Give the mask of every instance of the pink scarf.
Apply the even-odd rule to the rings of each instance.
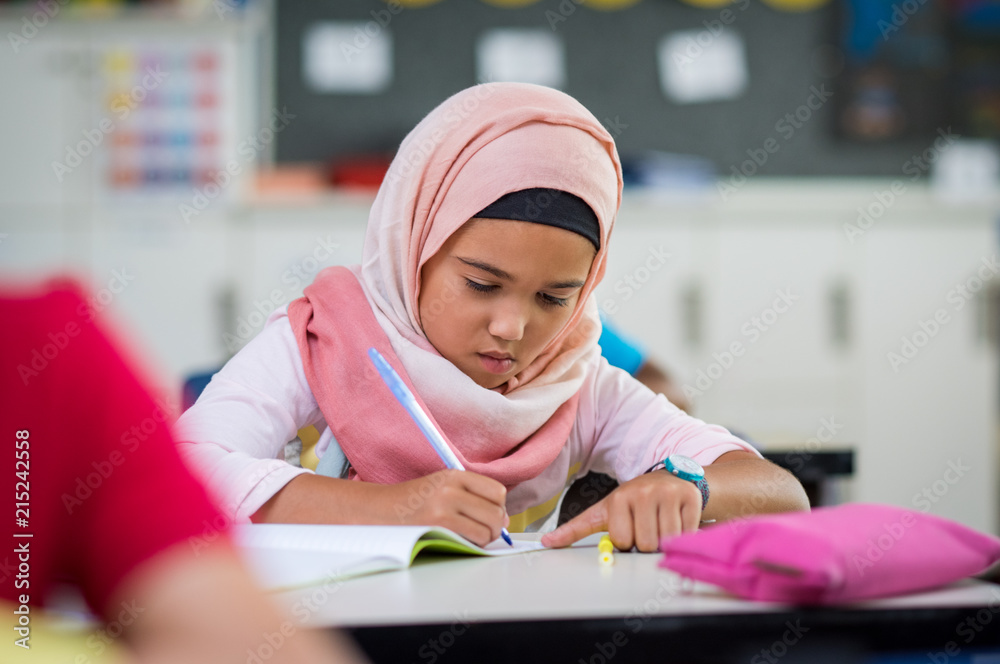
[[[289,317],[299,345],[308,381],[327,422],[361,480],[385,483],[405,481],[443,468],[443,464],[377,375],[365,352],[371,345],[379,349],[416,394],[466,467],[512,487],[541,473],[556,458],[566,442],[575,419],[577,401],[588,363],[600,352],[596,344],[600,329],[593,289],[604,274],[607,242],[621,198],[621,170],[612,138],[582,104],[556,90],[528,84],[494,83],[471,87],[451,97],[425,117],[403,141],[372,206],[361,266],[325,269],[289,308]],[[435,350],[422,333],[417,306],[422,266],[454,232],[479,211],[506,193],[534,187],[556,188],[577,195],[592,207],[601,225],[601,245],[570,321],[538,358],[499,390],[483,389]]]

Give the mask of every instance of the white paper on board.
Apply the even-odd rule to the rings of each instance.
[[[391,84],[393,77],[393,45],[391,32],[372,21],[364,22],[318,22],[308,28],[303,36],[302,71],[304,80],[309,88],[318,93],[376,94],[383,91]]]
[[[923,163],[912,162],[910,171],[919,170],[920,166],[930,162],[931,188],[936,198],[945,202],[955,204],[992,201],[1000,198],[1000,149],[991,140],[962,139],[950,130],[939,129],[934,141],[922,155]]]
[[[487,30],[480,38],[476,46],[477,76],[478,81],[533,83],[559,89],[564,87],[566,79],[564,49],[561,39],[547,30],[537,29],[504,29]]]
[[[667,35],[660,41],[658,49],[658,61],[661,87],[667,98],[677,103],[686,104],[732,99],[742,95],[748,84],[748,70],[743,39],[733,31],[723,30],[715,34],[704,30],[675,32]]]

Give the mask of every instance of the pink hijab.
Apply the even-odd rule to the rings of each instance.
[[[433,110],[404,138],[371,209],[361,266],[325,269],[288,309],[309,383],[330,428],[361,480],[386,483],[404,481],[441,469],[442,463],[375,373],[365,352],[371,345],[379,349],[414,391],[468,470],[490,476],[510,487],[540,474],[564,447],[575,419],[578,394],[589,364],[598,353],[600,326],[593,290],[604,274],[608,240],[621,199],[621,169],[612,137],[583,105],[560,91],[530,84],[488,83],[460,91]],[[574,194],[591,206],[600,222],[601,242],[572,318],[538,358],[499,390],[483,389],[435,350],[423,333],[418,312],[421,267],[455,231],[479,211],[507,193],[532,188],[554,188]]]

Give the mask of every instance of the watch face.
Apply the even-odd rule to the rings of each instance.
[[[668,459],[669,465],[668,469],[684,479],[696,480],[704,477],[704,471],[700,464],[688,457],[681,455],[671,455]]]

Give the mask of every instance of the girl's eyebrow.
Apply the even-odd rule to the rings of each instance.
[[[509,281],[515,281],[515,279],[508,273],[498,268],[483,262],[460,257],[456,257],[460,261],[472,267],[479,269],[495,276],[498,278]]]
[[[475,260],[459,257],[455,257],[460,261],[465,264],[486,272],[504,280],[513,282],[517,280],[508,273],[492,265]],[[556,282],[548,284],[547,288],[558,290],[562,289],[581,288],[586,282],[582,280],[568,280],[570,281]]]
[[[566,289],[581,288],[585,282],[581,280],[570,280],[572,281],[560,282],[552,283],[548,285],[548,288],[557,290],[562,289]]]

